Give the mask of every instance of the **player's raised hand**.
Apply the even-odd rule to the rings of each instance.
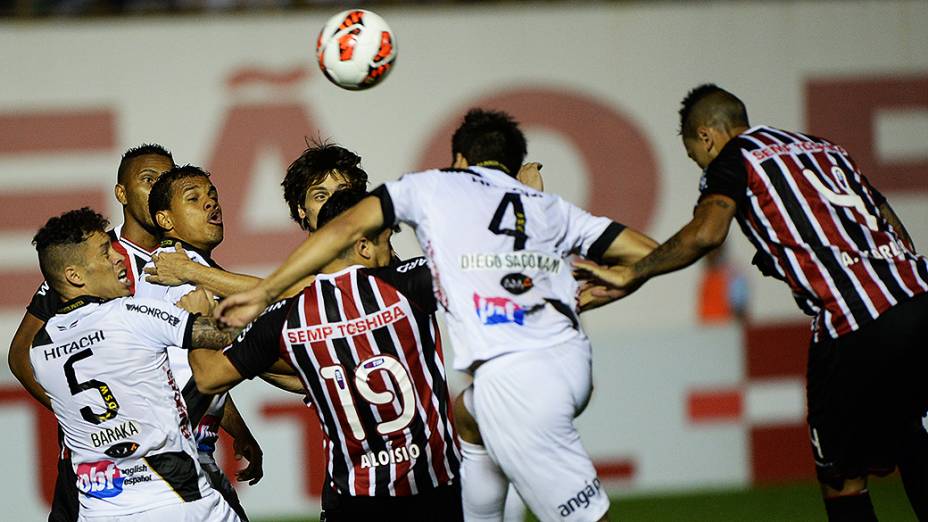
[[[186,294],[177,302],[177,306],[191,313],[196,313],[202,316],[210,316],[216,306],[215,296],[209,291],[203,288],[198,288]]]
[[[624,291],[626,295],[634,291],[639,286],[633,282],[632,270],[626,266],[619,265],[611,267],[603,266],[588,260],[582,259],[575,259],[573,263],[575,279],[593,282],[606,287],[610,290],[615,290]],[[598,297],[608,297],[609,292],[592,288],[591,295]]]
[[[152,261],[155,266],[145,267],[146,280],[154,284],[158,284],[168,286],[177,286],[188,283],[189,279],[187,276],[197,263],[190,259],[182,245],[178,243],[175,246],[175,252],[171,252],[165,251],[157,253],[152,256]]]
[[[261,285],[250,290],[232,295],[221,301],[214,311],[214,315],[220,323],[229,327],[242,328],[255,318],[270,304],[271,300],[268,294]]]
[[[516,179],[525,185],[539,191],[544,191],[544,183],[540,171],[543,166],[541,163],[535,162],[530,162],[523,165],[522,166],[517,174]]]
[[[263,452],[256,440],[248,432],[248,436],[241,436],[234,439],[233,444],[235,459],[240,461],[243,458],[247,460],[248,465],[236,473],[236,479],[240,482],[247,482],[251,485],[254,485],[260,481],[263,476]]]

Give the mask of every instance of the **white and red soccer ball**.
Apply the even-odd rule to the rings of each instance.
[[[351,90],[360,90],[372,87],[382,81],[391,70],[397,56],[396,38],[386,22],[377,14],[366,10],[356,9],[341,12],[329,19],[321,31],[317,39],[316,52],[319,66],[328,79],[340,87]]]

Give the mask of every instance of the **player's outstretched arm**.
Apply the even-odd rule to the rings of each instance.
[[[352,245],[364,235],[380,229],[384,223],[380,200],[372,196],[364,199],[352,208],[334,219],[304,241],[277,270],[251,290],[233,295],[221,302],[215,314],[226,324],[231,326],[242,327],[257,316],[277,297],[302,278],[316,273],[346,248]]]
[[[229,345],[234,341],[239,329],[221,327],[214,318],[200,316],[195,319],[192,328],[190,340],[191,344],[190,348],[201,348],[213,350],[217,350],[225,347]]]
[[[169,286],[179,286],[185,284],[191,284],[208,290],[217,295],[223,297],[248,290],[255,287],[261,280],[257,277],[229,272],[216,268],[197,263],[189,257],[182,245],[177,244],[174,252],[165,251],[157,253],[152,256],[153,265],[145,268],[146,280],[151,283]]]
[[[282,360],[278,359],[268,370],[260,374],[259,377],[270,384],[285,391],[301,395],[306,395],[306,390],[293,368]]]
[[[8,362],[12,373],[27,391],[48,410],[52,410],[50,401],[41,385],[36,382],[29,357],[29,351],[36,334],[45,323],[30,313],[26,312],[12,340],[8,356]]]
[[[248,481],[249,485],[253,485],[260,481],[263,476],[263,451],[251,432],[233,401],[231,396],[228,396],[225,406],[221,426],[233,439],[233,447],[236,460],[246,459],[249,465],[235,473],[237,481],[242,482]]]
[[[192,348],[188,354],[188,358],[198,390],[205,394],[217,394],[227,391],[245,379],[221,351],[206,349]]]
[[[610,267],[602,267],[588,261],[575,261],[575,268],[590,279],[598,281],[618,290],[632,291],[652,277],[685,268],[724,242],[736,210],[736,204],[730,197],[715,194],[711,194],[701,199],[695,210],[693,219],[672,237],[642,258],[630,265],[621,265]]]
[[[879,207],[880,214],[884,217],[896,233],[905,244],[906,248],[912,253],[916,253],[914,242],[898,216],[891,207],[888,202],[884,201]]]

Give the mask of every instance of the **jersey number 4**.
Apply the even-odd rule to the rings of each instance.
[[[386,405],[398,398],[401,408],[398,418],[378,423],[376,427],[378,433],[383,435],[404,429],[413,418],[416,408],[416,399],[413,385],[406,369],[397,359],[383,355],[379,355],[361,361],[355,369],[353,384],[359,395],[367,402],[374,405]],[[362,422],[357,411],[344,367],[340,365],[322,367],[318,372],[323,379],[332,381],[353,437],[360,441],[366,438]],[[376,391],[368,384],[370,374],[376,371],[386,372],[394,381],[400,397],[389,391]]]
[[[528,237],[525,231],[526,227],[526,220],[524,206],[518,193],[506,193],[499,204],[489,225],[488,229],[495,234],[512,236],[514,239],[514,251],[523,250]],[[501,228],[502,221],[509,208],[511,207],[514,214],[514,228]]]
[[[94,413],[89,406],[85,406],[80,409],[80,413],[85,420],[96,425],[116,417],[119,405],[110,388],[106,383],[95,379],[91,379],[83,382],[78,382],[74,369],[74,364],[93,355],[92,350],[88,349],[72,355],[64,364],[64,371],[71,394],[76,395],[85,391],[94,390],[99,392],[107,409],[102,413]]]

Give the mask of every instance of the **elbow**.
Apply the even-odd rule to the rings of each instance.
[[[199,373],[195,373],[195,380],[197,388],[200,393],[209,395],[214,394],[218,394],[224,392],[227,388],[207,374]]]
[[[723,244],[727,236],[727,228],[720,228],[700,227],[697,231],[693,238],[693,244],[700,252],[704,253],[715,249]]]

